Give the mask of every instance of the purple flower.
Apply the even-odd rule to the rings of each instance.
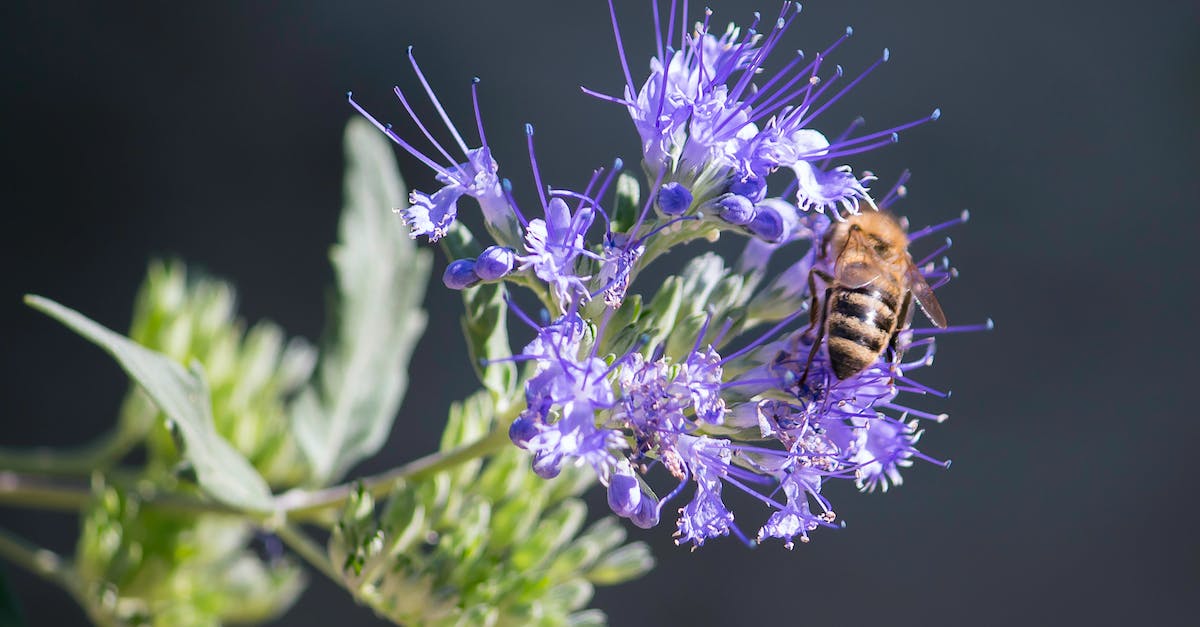
[[[675,380],[675,384],[683,387],[689,391],[694,409],[698,418],[711,424],[720,424],[723,419],[726,404],[720,395],[722,384],[721,356],[709,345],[706,349],[693,351],[683,363]]]
[[[368,115],[394,141],[433,170],[442,186],[431,193],[413,191],[402,214],[412,233],[436,241],[453,227],[463,195],[477,200],[495,242],[474,259],[454,260],[442,278],[451,289],[508,278],[508,287],[531,287],[554,322],[535,323],[510,301],[508,308],[536,330],[536,335],[512,361],[528,362],[523,380],[525,407],[508,430],[513,443],[531,453],[533,470],[542,477],[556,477],[567,464],[589,465],[606,490],[609,508],[641,528],[658,525],[663,507],[691,489],[676,518],[676,542],[697,545],[730,534],[749,544],[723,497],[728,486],[744,492],[764,506],[756,539],[780,538],[788,549],[820,526],[834,527],[834,513],[822,490],[828,481],[853,481],[862,492],[901,484],[900,470],[918,459],[942,463],[917,450],[920,420],[945,420],[899,400],[901,394],[947,396],[912,379],[913,372],[932,364],[934,334],[978,328],[902,329],[873,364],[844,379],[835,374],[821,333],[823,281],[810,294],[815,269],[834,272],[823,242],[835,219],[888,206],[903,195],[907,174],[877,202],[870,191],[874,176],[843,161],[895,142],[899,132],[936,118],[938,114],[876,132],[860,133],[861,118],[835,137],[817,130],[825,112],[890,57],[886,52],[857,77],[846,79],[841,66],[829,67],[830,54],[852,34],[851,30],[812,57],[786,53],[785,35],[799,13],[799,4],[785,2],[776,18],[759,16],[745,30],[732,25],[719,35],[710,31],[711,11],[690,31],[673,25],[690,23],[686,11],[663,20],[658,2],[653,5],[657,30],[648,78],[635,84],[609,2],[625,84],[621,98],[587,92],[626,107],[638,133],[648,185],[640,215],[628,209],[636,186],[618,183],[617,215],[606,212],[605,194],[623,164],[597,169],[581,192],[544,186],[534,150],[532,125],[526,125],[529,161],[542,216],[526,220],[491,155],[476,105],[479,145],[468,144],[447,117],[414,61],[414,69],[454,142],[454,157],[417,118],[399,89],[396,95],[435,150],[425,155]],[[627,297],[641,268],[681,243],[715,241],[724,231],[750,237],[737,266],[702,262],[665,282],[658,294]],[[947,263],[932,263],[945,246],[915,264],[934,289],[955,275]],[[807,245],[791,266],[768,281],[772,255]],[[699,316],[708,316],[689,350],[680,337]],[[665,473],[675,486],[660,498],[651,486]],[[911,242],[955,223],[951,222],[911,232]],[[709,335],[710,321],[722,329]]]
[[[768,71],[769,59],[783,49],[784,36],[801,11],[798,3],[786,2],[768,29],[760,29],[761,15],[745,31],[732,25],[720,36],[710,33],[711,10],[691,33],[685,30],[677,43],[671,41],[674,32],[656,33],[656,53],[650,62],[650,75],[636,91],[620,32],[614,18],[614,33],[626,82],[623,99],[584,90],[593,95],[626,106],[642,141],[644,161],[652,172],[667,168],[704,201],[727,190],[756,203],[767,197],[767,175],[783,167],[795,171],[796,199],[801,209],[857,213],[862,202],[873,205],[865,185],[870,177],[855,177],[846,165],[829,166],[831,160],[862,153],[895,142],[899,132],[938,117],[938,111],[929,117],[857,137],[852,134],[861,123],[856,122],[832,143],[811,126],[821,115],[891,56],[886,49],[877,61],[839,90],[830,90],[844,75],[841,67],[822,77],[823,65],[833,51],[853,33],[852,29],[808,61],[802,53],[780,61],[776,71]],[[654,4],[655,24],[661,24],[658,2]],[[687,24],[686,13],[679,18]]]
[[[534,453],[534,471],[544,477],[556,476],[567,461],[581,460],[592,465],[600,476],[606,477],[616,458],[610,453],[623,445],[616,431],[597,428],[596,411],[611,408],[615,401],[611,383],[607,378],[609,366],[593,354],[580,354],[584,325],[581,319],[572,314],[563,317],[539,331],[538,336],[526,346],[521,356],[535,362],[535,373],[526,383],[527,408],[510,429],[510,434],[515,444]],[[551,422],[552,413],[558,414],[558,420]]]
[[[722,480],[728,471],[732,456],[729,441],[710,438],[702,438],[680,435],[674,451],[694,480],[696,487],[694,499],[681,509],[675,536],[677,545],[689,542],[695,547],[703,545],[705,541],[719,536],[728,535],[733,525],[734,517],[721,500]]]
[[[545,219],[535,218],[529,222],[526,232],[526,255],[519,257],[521,269],[532,268],[537,277],[551,286],[564,311],[567,304],[573,301],[572,294],[577,293],[586,298],[588,294],[584,281],[591,277],[581,277],[576,274],[576,261],[579,256],[587,253],[584,236],[594,221],[595,213],[589,206],[582,206],[573,216],[566,202],[560,198],[552,198],[546,206]]]
[[[415,238],[423,234],[432,242],[444,237],[457,215],[457,202],[464,194],[477,198],[497,194],[499,190],[499,181],[496,175],[498,166],[491,157],[489,148],[485,147],[468,151],[468,161],[447,171],[438,173],[437,179],[446,185],[432,195],[414,190],[409,195],[410,207],[398,211],[410,229],[410,237]]]
[[[790,550],[794,547],[793,538],[799,536],[802,542],[809,542],[808,533],[832,521],[832,512],[815,515],[810,510],[809,495],[819,495],[822,475],[807,467],[798,467],[794,470],[787,473],[780,485],[787,499],[786,505],[772,515],[759,531],[758,538],[760,542],[769,536],[784,539],[784,547]]]

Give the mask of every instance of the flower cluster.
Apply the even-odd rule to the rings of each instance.
[[[822,491],[828,480],[845,479],[868,491],[901,483],[900,469],[919,459],[941,463],[916,450],[923,419],[945,419],[901,404],[898,394],[945,395],[910,378],[912,372],[932,364],[935,334],[983,327],[910,328],[902,313],[869,364],[850,374],[835,368],[821,332],[827,303],[809,291],[818,277],[831,286],[836,263],[825,250],[834,227],[863,213],[889,207],[905,193],[906,174],[877,203],[868,186],[876,177],[834,162],[896,142],[898,132],[937,118],[939,112],[884,130],[857,135],[861,119],[831,141],[812,127],[823,113],[890,57],[887,53],[837,90],[844,70],[827,68],[828,56],[852,34],[851,29],[811,59],[799,52],[771,72],[768,66],[801,8],[787,2],[766,29],[757,13],[750,27],[710,31],[711,10],[689,30],[673,2],[665,20],[655,2],[656,51],[646,80],[634,83],[611,1],[610,12],[625,84],[621,97],[585,91],[626,109],[641,140],[641,158],[650,192],[645,199],[620,162],[595,170],[581,191],[544,186],[529,125],[525,133],[541,216],[528,219],[515,200],[512,182],[500,178],[484,133],[476,89],[472,87],[479,144],[472,148],[449,119],[415,63],[417,75],[462,155],[455,158],[417,118],[401,90],[395,92],[436,155],[427,155],[361,109],[389,137],[434,170],[443,187],[431,194],[415,191],[401,214],[413,234],[435,241],[456,229],[457,201],[466,195],[477,200],[495,246],[449,264],[443,282],[456,290],[491,281],[530,287],[546,308],[539,323],[511,303],[510,308],[534,329],[535,336],[513,360],[526,364],[525,409],[509,428],[512,442],[532,453],[535,473],[553,478],[569,463],[590,466],[607,490],[611,510],[641,527],[657,526],[663,508],[691,486],[694,496],[678,510],[676,541],[697,546],[712,538],[732,534],[748,542],[776,536],[789,547],[819,527],[836,526],[834,510]],[[682,243],[715,239],[725,231],[750,238],[745,251],[732,270],[698,257],[681,276],[668,279],[645,305],[632,288],[647,264]],[[722,498],[726,487],[748,492],[770,510],[754,535],[745,533]],[[915,263],[899,250],[929,287],[937,288],[955,274],[946,262],[934,263],[945,247]],[[808,247],[801,260],[761,289],[771,255],[787,246]],[[908,234],[909,242],[966,220],[962,218]],[[650,484],[663,474],[673,477],[663,497]]]

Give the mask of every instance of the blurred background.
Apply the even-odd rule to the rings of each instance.
[[[959,324],[995,318],[995,332],[946,338],[925,383],[954,390],[952,399],[920,404],[953,417],[927,431],[923,451],[955,461],[952,471],[919,464],[888,494],[859,495],[842,485],[830,494],[847,529],[820,532],[790,553],[775,542],[750,550],[731,539],[692,552],[671,545],[671,523],[630,535],[652,545],[661,565],[643,580],[598,592],[595,602],[616,625],[850,624],[949,625],[1184,623],[1200,585],[1200,545],[1193,468],[1200,421],[1184,402],[1196,374],[1197,143],[1200,129],[1200,10],[1194,2],[875,2],[809,2],[784,46],[816,51],[853,24],[856,34],[834,57],[853,75],[889,46],[892,60],[825,116],[819,128],[833,134],[860,113],[874,130],[943,110],[942,120],[904,134],[901,144],[855,159],[855,169],[873,169],[887,185],[906,166],[915,173],[901,211],[917,225],[948,219],[970,207],[973,220],[955,231],[952,256],[963,277],[938,293],[950,318]],[[470,127],[469,79],[477,75],[488,136],[506,173],[526,192],[522,123],[535,123],[545,177],[557,186],[581,186],[593,167],[638,156],[637,136],[621,108],[581,95],[579,84],[615,94],[623,84],[604,1],[393,2],[210,2],[191,5],[15,2],[0,8],[4,164],[0,188],[1,444],[8,446],[83,444],[109,426],[128,383],[104,354],[20,303],[27,291],[50,296],[113,328],[127,329],[134,295],[150,257],[177,256],[239,286],[242,316],[274,319],[295,335],[319,337],[332,274],[326,261],[341,203],[341,132],[352,111],[344,100],[347,89],[381,118],[402,120],[390,87],[419,88],[403,54],[410,43],[451,115]],[[415,356],[411,386],[387,449],[353,474],[382,470],[435,449],[448,404],[475,389],[457,322],[461,301],[438,282],[427,297],[432,322]],[[311,587],[281,625],[377,625],[370,613],[314,572]],[[31,625],[81,625],[85,617],[64,592],[3,564]],[[0,525],[68,554],[79,523],[72,516],[2,509]],[[654,47],[647,2],[617,2],[635,77]],[[748,22],[752,10],[777,11],[774,0],[713,0],[714,23]],[[411,187],[429,189],[433,176],[404,155],[400,165]]]

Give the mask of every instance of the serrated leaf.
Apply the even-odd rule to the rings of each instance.
[[[431,266],[430,253],[418,250],[390,209],[405,203],[406,194],[389,145],[369,123],[355,118],[348,124],[345,135],[347,171],[344,189],[345,203],[339,226],[339,242],[331,251],[338,287],[334,308],[335,323],[323,346],[317,376],[297,399],[291,412],[297,440],[313,467],[315,483],[326,484],[342,476],[352,465],[376,453],[387,438],[406,389],[408,360],[426,324],[426,313],[420,309]]]
[[[182,456],[192,464],[199,486],[213,499],[244,510],[267,512],[272,510],[272,497],[266,482],[246,459],[216,432],[211,411],[209,390],[202,371],[195,363],[191,370],[186,370],[171,358],[150,350],[51,300],[36,296],[27,296],[26,301],[30,306],[57,320],[112,355],[133,380],[137,382],[171,421],[183,445]]]

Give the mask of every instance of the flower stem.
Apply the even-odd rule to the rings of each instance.
[[[322,522],[327,516],[328,510],[344,504],[360,482],[376,498],[385,497],[399,482],[420,479],[470,460],[485,456],[503,447],[508,441],[507,426],[522,406],[516,405],[497,419],[497,426],[482,438],[447,451],[431,454],[394,469],[339,485],[314,491],[293,490],[276,497],[274,514],[255,514],[239,510],[219,502],[193,496],[169,493],[144,495],[146,506],[162,510],[196,514],[205,513],[240,515],[261,523],[286,520]],[[77,511],[85,507],[92,497],[91,487],[87,482],[56,480],[34,474],[0,470],[0,504],[30,507],[40,509]]]
[[[272,530],[280,539],[301,557],[320,572],[335,582],[345,585],[342,576],[333,565],[324,549],[294,524],[284,524]]]
[[[329,508],[341,505],[349,498],[360,482],[373,497],[379,498],[387,495],[397,483],[420,479],[470,460],[485,456],[503,447],[508,441],[508,420],[500,419],[494,429],[483,438],[447,451],[431,454],[394,469],[336,486],[315,491],[292,491],[284,494],[276,499],[277,508],[293,520],[311,518]]]

